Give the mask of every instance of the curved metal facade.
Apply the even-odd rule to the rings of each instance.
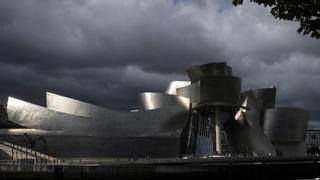
[[[190,85],[192,83],[189,81],[174,81],[170,82],[165,92],[167,94],[177,95],[177,89],[183,87]]]
[[[264,132],[268,137],[271,141],[279,141],[300,142],[305,140],[305,136],[308,122],[308,116],[309,116],[307,112],[301,109],[293,108],[277,108],[273,109],[266,109],[264,115],[264,121],[263,128]]]
[[[230,132],[232,139],[234,143],[234,147],[240,152],[245,153],[243,154],[249,153],[256,154],[259,156],[275,156],[276,152],[274,147],[271,142],[262,130],[260,123],[260,119],[262,107],[262,101],[253,97],[253,93],[248,92],[246,95],[246,98],[242,105],[245,109],[240,109],[236,115],[235,119],[237,123],[230,124],[227,128],[231,128]]]
[[[192,83],[196,82],[197,81],[201,79],[199,78],[206,76],[206,77],[211,76],[232,76],[232,68],[229,66],[224,62],[219,62],[221,63],[211,63],[200,65],[196,65],[191,67],[187,69],[187,73]]]
[[[262,101],[262,105],[263,109],[272,108],[276,107],[275,106],[276,94],[276,88],[272,87],[273,88],[264,88],[251,90],[241,93],[245,96],[251,95],[252,97],[258,99]]]
[[[23,101],[9,97],[7,106],[8,118],[10,121],[30,129],[22,129],[19,131],[0,131],[1,138],[13,143],[19,143],[23,139],[22,135],[26,133],[31,137],[35,137],[44,136],[50,147],[50,155],[57,157],[66,157],[70,158],[77,157],[148,157],[179,157],[181,149],[180,138],[182,130],[186,124],[188,111],[179,105],[166,107],[161,109],[152,110],[133,113],[127,112],[116,112],[68,98],[58,96],[54,96],[58,98],[60,105],[53,108],[49,109]],[[79,116],[82,108],[87,108],[86,111],[89,117]],[[75,147],[81,148],[75,152],[71,150]],[[76,107],[82,107],[73,109],[69,105]]]
[[[228,154],[242,154],[256,156],[301,156],[305,154],[305,133],[308,121],[308,115],[306,111],[294,108],[275,108],[276,88],[265,88],[246,91],[241,93],[241,78],[232,75],[232,69],[225,62],[192,66],[187,71],[190,81],[172,81],[165,92],[147,92],[139,94],[140,109],[135,112],[126,112],[116,111],[52,93],[46,92],[47,107],[43,107],[10,97],[8,99],[7,105],[0,109],[0,117],[8,117],[0,119],[0,139],[22,146],[30,141],[40,139],[48,144],[49,152],[44,152],[42,148],[35,147],[36,151],[43,152],[55,157],[64,158],[98,158],[102,157],[113,158],[143,157],[160,158],[175,158],[183,156],[194,156],[198,157],[211,156],[222,156]]]
[[[90,118],[91,117],[96,117],[99,112],[102,111],[108,111],[108,110],[98,106],[87,103],[60,95],[48,92],[46,92],[46,104],[48,109],[52,110],[69,114],[72,114],[78,116],[86,117]],[[114,113],[111,110],[110,113]]]
[[[168,94],[151,92],[147,92],[139,94],[139,99],[140,107],[145,110],[150,110],[155,109],[162,108],[175,105],[180,105],[181,107],[185,107],[186,111],[188,111],[189,106],[190,102],[188,98]]]
[[[198,81],[193,83],[189,86],[184,87],[177,89],[177,94],[180,96],[188,97],[191,101],[197,105],[237,105],[238,100],[241,89],[241,82],[240,78],[233,76],[211,76],[207,77],[203,77]]]
[[[309,114],[305,111],[301,109],[293,108],[276,108],[272,109],[266,109],[264,113],[263,124],[263,130],[266,135],[272,142],[279,155],[290,156],[304,156],[306,153],[306,148],[305,139],[308,121]]]
[[[72,115],[55,111],[39,106],[10,97],[9,98],[7,107],[8,111],[9,120],[25,127],[46,130],[70,132],[83,135],[108,136],[116,136],[123,135],[132,136],[130,135],[141,136],[152,135],[171,132],[178,133],[177,130],[181,129],[185,126],[187,118],[187,114],[186,110],[179,106],[174,106],[147,111],[143,111],[135,113],[126,113],[111,111],[100,111],[96,116],[91,118]]]

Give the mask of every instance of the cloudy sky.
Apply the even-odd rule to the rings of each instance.
[[[3,103],[8,95],[41,105],[45,104],[45,92],[49,91],[99,105],[115,109],[126,110],[135,108],[136,94],[143,91],[164,91],[170,80],[187,80],[185,69],[191,65],[212,62],[224,61],[233,66],[234,75],[242,77],[242,89],[276,86],[278,90],[277,95],[277,106],[292,106],[304,108],[311,112],[311,126],[320,128],[320,41],[296,33],[298,23],[276,20],[269,13],[269,9],[248,2],[238,7],[233,7],[230,0],[123,0],[0,0],[0,98]]]

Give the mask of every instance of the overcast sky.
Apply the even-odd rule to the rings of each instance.
[[[269,13],[269,9],[248,2],[238,7],[233,7],[230,0],[76,0],[0,0],[0,97],[3,103],[8,95],[41,105],[45,104],[45,92],[49,91],[106,107],[122,110],[135,109],[136,93],[147,91],[164,91],[168,83],[173,80],[188,80],[184,70],[191,65],[212,62],[225,61],[233,67],[234,74],[242,78],[242,89],[277,86],[277,107],[290,106],[304,108],[311,112],[311,126],[320,127],[320,50],[320,41],[295,33],[299,25],[295,22],[275,20]]]

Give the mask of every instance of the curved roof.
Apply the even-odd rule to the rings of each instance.
[[[105,136],[141,136],[161,134],[172,134],[176,135],[180,133],[182,128],[186,126],[188,111],[177,105],[164,108],[147,111],[140,111],[135,113],[111,111],[103,108],[99,109],[96,109],[95,114],[91,117],[78,116],[73,114],[69,114],[64,112],[60,112],[23,101],[9,96],[7,108],[9,120],[15,123],[25,127],[37,129],[68,132],[82,135]]]
[[[146,110],[150,110],[155,109],[162,108],[175,105],[179,105],[183,107],[185,107],[186,111],[189,107],[190,101],[188,98],[174,95],[162,93],[152,92],[147,92],[139,94],[139,102],[142,109]]]

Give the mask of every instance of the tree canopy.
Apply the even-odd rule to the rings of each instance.
[[[250,0],[250,1],[266,7],[270,7],[271,8],[270,12],[274,18],[286,20],[296,21],[300,23],[300,27],[297,30],[298,33],[302,33],[304,35],[308,35],[319,40],[320,36],[320,0]],[[233,0],[233,4],[236,6],[243,4],[243,0]]]

